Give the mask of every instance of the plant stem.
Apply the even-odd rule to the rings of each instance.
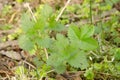
[[[92,18],[92,0],[90,0],[90,21],[91,25],[93,21]]]

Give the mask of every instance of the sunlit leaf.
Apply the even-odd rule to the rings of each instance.
[[[72,66],[76,68],[86,69],[88,66],[88,61],[87,61],[85,52],[81,51],[77,52],[72,56],[71,57],[68,61],[68,63]]]
[[[23,49],[27,51],[29,51],[33,49],[34,49],[34,44],[26,35],[22,35],[21,37],[20,35],[18,42],[20,47]]]
[[[90,37],[93,35],[94,31],[93,27],[89,28],[89,26],[85,27],[87,26],[83,27],[79,30],[77,27],[73,27],[75,28],[70,27],[68,31],[68,36],[72,44],[77,46],[81,49],[86,50],[92,50],[97,48],[98,46],[98,44],[96,40]]]
[[[30,14],[26,13],[24,13],[21,18],[21,22],[20,20],[21,24],[21,26],[22,30],[26,32],[30,30],[30,28],[31,30],[34,24],[34,21],[30,19]]]

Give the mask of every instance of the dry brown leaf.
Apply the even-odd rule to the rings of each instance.
[[[4,50],[0,51],[0,54],[4,55],[12,59],[19,60],[23,59],[22,58],[22,56],[20,55],[21,54],[14,51],[2,51]]]
[[[2,49],[6,48],[10,46],[14,46],[19,44],[18,43],[17,40],[13,40],[15,41],[9,41],[2,43],[0,43],[0,50],[4,50]]]

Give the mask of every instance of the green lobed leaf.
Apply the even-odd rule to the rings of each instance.
[[[54,68],[59,66],[59,65],[63,64],[64,60],[63,58],[56,53],[52,53],[48,60],[47,59],[47,64],[53,66]]]
[[[70,40],[72,45],[79,47],[80,49],[83,49],[83,50],[93,50],[93,49],[96,49],[98,47],[98,44],[96,40],[92,38],[90,38],[93,35],[93,32],[94,32],[93,28],[92,29],[89,29],[89,28],[87,29],[87,27],[84,28],[82,28],[79,30],[75,25],[74,28],[73,27],[69,27],[69,29],[68,29],[68,36]],[[90,30],[88,31],[88,30]],[[84,31],[85,31],[85,32]],[[87,31],[87,32],[86,31]],[[88,32],[88,33],[87,33]]]
[[[56,72],[59,74],[61,74],[65,72],[66,70],[66,66],[64,64],[60,64],[60,65],[55,67]]]
[[[37,46],[41,46],[45,48],[49,48],[52,44],[52,40],[48,37],[45,38],[37,39],[34,41],[39,45]]]
[[[68,36],[71,42],[74,42],[79,40],[80,34],[80,33],[77,27],[69,27],[68,32]],[[77,34],[78,34],[78,35],[77,36]]]
[[[80,29],[81,31],[81,35],[80,38],[82,39],[83,38],[87,38],[91,37],[94,33],[94,26],[90,25],[92,26],[88,25],[84,25],[86,26],[82,26]]]
[[[20,35],[18,42],[20,47],[23,49],[27,51],[29,51],[33,49],[34,49],[34,43],[27,37],[29,36],[23,35],[21,37]]]
[[[47,64],[55,68],[55,70],[57,73],[61,73],[65,72],[66,68],[64,59],[62,58],[63,57],[56,53],[53,53],[49,58],[47,61]]]
[[[92,38],[88,38],[80,40],[78,45],[80,49],[87,50],[93,50],[97,48],[98,46],[98,44],[96,40]]]
[[[52,9],[49,5],[45,4],[46,5],[43,5],[41,10],[40,13],[41,16],[40,17],[44,19],[48,19],[52,14],[53,10]]]
[[[65,60],[66,60],[67,63],[67,59],[68,60],[76,54],[78,50],[78,48],[74,46],[70,45],[69,45],[65,47],[61,53],[62,58]]]
[[[55,41],[54,46],[58,51],[64,50],[65,47],[68,46],[69,42],[67,38],[66,38],[61,34],[57,34],[56,37],[57,40]]]
[[[64,30],[65,26],[64,28],[64,25],[63,25],[57,21],[56,21],[54,17],[50,17],[49,22],[49,26],[50,30],[56,31],[60,31]]]
[[[57,33],[56,39],[58,40],[55,40],[50,49],[51,49],[50,52],[51,55],[49,59],[52,59],[53,58],[52,62],[53,61],[56,65],[59,61],[59,63],[64,61],[66,59],[68,59],[66,58],[70,55],[66,54],[66,50],[68,50],[68,46],[69,44],[68,39],[63,36],[64,35],[58,34]],[[55,61],[54,59],[55,57]],[[56,59],[56,57],[57,57],[57,58]],[[57,63],[57,61],[58,61],[58,62]],[[52,64],[53,66],[53,63]]]
[[[32,30],[36,30],[38,32],[44,32],[46,27],[48,26],[48,22],[46,20],[42,19],[38,19],[36,23],[35,21],[34,29]]]
[[[76,68],[86,69],[88,66],[88,61],[87,61],[85,52],[81,51],[77,51],[77,53],[76,53],[72,56],[71,56],[69,60],[68,58],[68,63],[72,66]]]
[[[30,14],[26,13],[24,13],[21,18],[21,22],[20,20],[22,30],[25,32],[26,32],[33,28],[34,24],[34,21],[30,19]]]
[[[91,37],[93,35],[94,31],[94,26],[89,26],[87,25],[80,28],[80,29],[76,26],[70,26],[68,30],[68,36],[71,40],[75,40],[79,39],[79,40]]]

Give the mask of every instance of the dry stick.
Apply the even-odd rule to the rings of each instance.
[[[1,18],[0,21],[5,21],[7,19]]]
[[[37,21],[30,7],[29,3],[26,3],[25,6],[27,7],[31,14],[35,22]],[[46,55],[47,60],[48,58],[48,53],[46,48],[44,48],[45,53]]]
[[[36,67],[30,63],[24,60],[23,62],[27,64],[33,68],[36,69]]]
[[[18,12],[16,11],[17,12],[13,13],[8,23],[11,23],[14,19],[16,15]]]
[[[44,51],[46,55],[47,60],[48,59],[48,55],[47,50],[48,49],[44,48]]]
[[[25,5],[23,6],[27,7],[31,14],[35,22],[37,21],[30,7],[29,3],[25,3]]]
[[[99,58],[99,56],[92,51],[89,52],[97,58]]]
[[[58,21],[61,16],[66,8],[70,2],[72,0],[68,0],[63,8],[58,16],[57,15],[56,21]]]

